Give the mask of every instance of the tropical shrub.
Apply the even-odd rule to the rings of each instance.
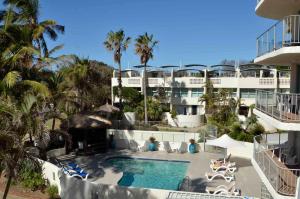
[[[147,98],[147,104],[148,120],[151,121],[160,121],[162,118],[163,111],[162,106],[161,106],[159,101],[156,100],[151,98]],[[144,101],[142,101],[136,109],[137,115],[140,120],[143,120],[144,118]]]
[[[19,179],[21,183],[23,186],[32,190],[36,190],[45,188],[46,182],[42,175],[42,169],[40,165],[34,164],[31,162],[27,160],[23,162],[20,168],[19,175]]]
[[[49,197],[49,199],[55,199],[59,198],[58,191],[58,187],[55,185],[51,185],[47,187],[46,191]]]

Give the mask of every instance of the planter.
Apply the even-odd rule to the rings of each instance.
[[[196,145],[194,144],[190,144],[189,147],[189,152],[193,154],[194,153],[196,152]]]
[[[149,151],[156,151],[156,147],[155,143],[150,143],[148,147]]]

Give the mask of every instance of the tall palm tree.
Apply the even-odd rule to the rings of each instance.
[[[25,121],[28,119],[28,115],[25,110],[26,109],[32,107],[32,101],[24,101],[21,105],[17,105],[9,99],[1,98],[0,101],[0,115],[1,119],[0,126],[0,158],[1,166],[3,166],[7,174],[8,178],[3,196],[3,199],[6,199],[9,191],[12,180],[15,176],[18,169],[23,161],[28,158],[33,161],[35,160],[27,153],[25,145],[24,146],[27,132],[29,128],[33,128]]]
[[[136,54],[140,56],[140,61],[143,66],[144,64],[144,79],[143,83],[144,101],[144,107],[145,119],[145,123],[148,123],[147,106],[147,99],[146,84],[147,74],[146,70],[148,61],[154,57],[153,53],[154,49],[158,44],[159,43],[158,41],[153,39],[153,35],[148,35],[147,31],[144,35],[140,35],[135,41],[135,50]]]
[[[119,69],[118,78],[118,92],[120,108],[122,109],[122,79],[121,81],[122,75],[121,73],[122,69],[121,64],[122,52],[126,51],[131,40],[131,38],[130,37],[126,37],[124,32],[121,28],[121,30],[115,32],[111,31],[107,34],[107,37],[105,42],[104,43],[105,48],[109,51],[111,51],[113,52],[114,62],[118,64]]]

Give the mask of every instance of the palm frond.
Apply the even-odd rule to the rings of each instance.
[[[33,90],[39,94],[44,97],[48,97],[50,93],[49,90],[46,85],[43,84],[32,80],[24,80],[22,83],[25,85],[27,85],[31,87],[32,89]]]

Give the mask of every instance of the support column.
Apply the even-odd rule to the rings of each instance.
[[[273,70],[274,74],[274,82],[275,86],[274,84],[275,88],[274,90],[275,92],[276,93],[277,93],[279,88],[279,78],[277,69],[275,69]]]
[[[290,93],[300,93],[300,64],[293,64],[291,68],[290,86]]]

